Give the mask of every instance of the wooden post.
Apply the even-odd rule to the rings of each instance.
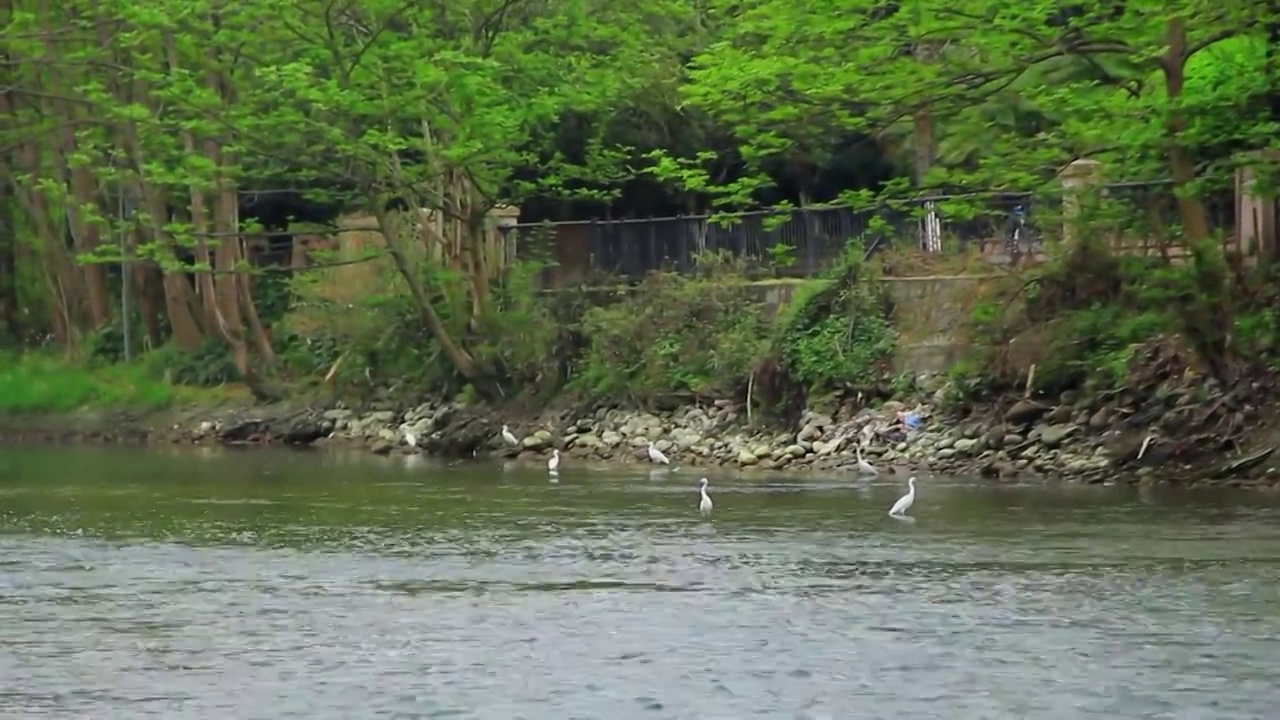
[[[1059,176],[1063,192],[1063,242],[1071,244],[1078,241],[1082,210],[1086,198],[1102,181],[1102,164],[1098,161],[1082,158],[1074,161],[1061,171]]]

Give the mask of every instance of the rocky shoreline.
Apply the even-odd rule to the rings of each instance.
[[[916,386],[936,388],[908,402],[888,401],[865,407],[860,396],[827,398],[824,408],[809,409],[789,428],[769,427],[758,416],[750,423],[743,404],[729,400],[687,404],[663,411],[631,410],[602,406],[552,410],[523,417],[514,412],[436,400],[400,402],[388,395],[363,407],[282,405],[202,411],[194,408],[146,426],[145,418],[99,418],[97,430],[85,430],[85,423],[54,433],[0,431],[8,439],[84,439],[238,445],[271,444],[359,447],[380,455],[421,453],[450,458],[497,456],[542,459],[558,448],[568,461],[648,463],[647,447],[651,441],[677,466],[858,473],[858,448],[881,475],[923,473],[982,476],[1003,481],[1039,478],[1087,482],[1162,480],[1192,482],[1207,480],[1280,486],[1280,474],[1271,460],[1280,423],[1264,421],[1249,443],[1242,435],[1231,440],[1236,452],[1226,453],[1219,438],[1201,429],[1258,416],[1266,394],[1256,384],[1222,393],[1194,380],[1139,391],[1087,394],[1070,390],[1051,400],[1013,397],[957,409],[947,399],[944,377],[921,377]],[[501,439],[501,425],[508,424],[519,443],[513,447]]]

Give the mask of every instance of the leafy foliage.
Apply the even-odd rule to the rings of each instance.
[[[119,364],[104,367],[93,368],[46,355],[28,354],[20,357],[10,355],[0,356],[0,413],[15,414],[42,413],[66,413],[90,406],[98,408],[152,410],[165,407],[173,401],[175,394],[172,384],[154,378],[147,367]]]
[[[713,5],[727,20],[720,37],[695,58],[685,96],[689,103],[736,129],[743,155],[760,171],[780,159],[820,167],[835,149],[834,140],[849,133],[877,133],[888,140],[886,149],[924,151],[928,183],[1033,190],[1071,159],[1085,155],[1123,170],[1128,180],[1167,176],[1167,139],[1171,130],[1188,151],[1220,154],[1226,149],[1269,142],[1263,138],[1277,129],[1260,101],[1267,89],[1264,36],[1257,30],[1267,11],[1263,5],[1222,7],[1191,0],[1172,3],[1092,1],[1061,6],[993,0],[965,6],[928,0],[898,6],[869,0],[796,4],[780,0],[724,1]],[[765,177],[721,188],[727,199],[741,202]]]
[[[581,323],[586,346],[575,382],[577,388],[597,395],[640,400],[656,396],[687,393],[716,396],[736,392],[768,347],[768,327],[762,304],[750,285],[738,274],[724,272],[719,258],[705,256],[699,260],[705,276],[697,278],[665,273],[654,274],[613,304],[588,309]]]
[[[861,260],[861,247],[854,245],[831,277],[800,290],[780,318],[775,346],[784,360],[784,366],[793,379],[814,390],[849,387],[868,387],[882,380],[888,372],[888,362],[895,345],[896,335],[891,323],[891,307],[876,282],[870,267]]]

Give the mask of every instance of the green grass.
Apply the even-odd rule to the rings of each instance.
[[[179,394],[180,389],[165,380],[157,379],[142,366],[121,364],[98,367],[91,367],[47,355],[2,355],[0,359],[0,414],[65,413],[83,408],[156,410],[168,407]]]

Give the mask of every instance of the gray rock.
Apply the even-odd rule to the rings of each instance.
[[[572,439],[566,439],[566,445],[572,447],[579,447],[588,450],[593,450],[601,447],[602,443],[601,439],[594,435],[590,434],[578,435]]]
[[[956,441],[953,447],[957,454],[967,455],[973,453],[975,449],[979,446],[980,441],[976,439],[967,438]]]
[[[601,436],[601,442],[606,446],[611,448],[615,447],[622,442],[622,436],[613,431],[605,431]]]
[[[1042,404],[1029,400],[1020,400],[1007,410],[1004,418],[1007,423],[1017,425],[1025,425],[1035,421],[1048,412],[1050,408]]]
[[[750,466],[758,464],[760,460],[758,456],[750,451],[745,449],[743,449],[738,452],[736,460],[739,464],[745,466]]]
[[[806,450],[799,444],[794,444],[787,447],[784,451],[784,455],[794,458],[801,458],[806,454]]]
[[[548,448],[550,444],[550,435],[545,431],[539,431],[525,437],[521,441],[521,445],[522,449],[536,452],[544,450]]]
[[[1088,420],[1088,426],[1094,430],[1099,430],[1103,429],[1109,425],[1111,420],[1110,415],[1105,407],[1096,411]]]
[[[1040,428],[1040,441],[1043,446],[1050,448],[1059,448],[1067,438],[1078,430],[1078,426],[1071,424],[1058,424],[1056,425],[1047,425]]]
[[[1061,405],[1056,407],[1044,416],[1043,421],[1050,423],[1062,423],[1070,421],[1074,414],[1072,406]]]
[[[983,435],[981,439],[984,447],[994,449],[998,449],[1003,446],[1004,436],[1004,429],[997,427],[991,429]]]

